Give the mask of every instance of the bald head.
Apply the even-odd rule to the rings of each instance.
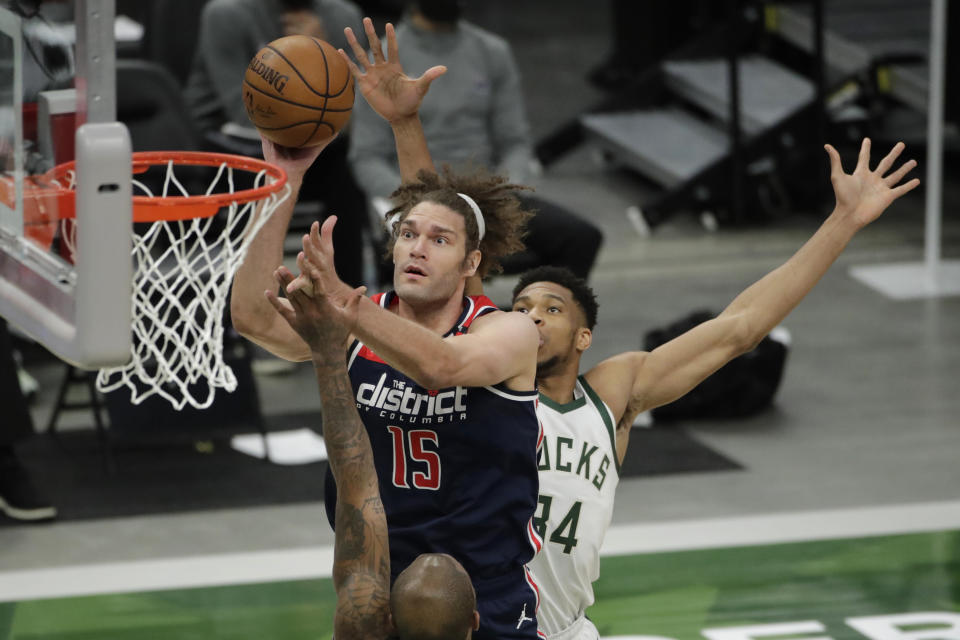
[[[393,621],[399,636],[402,640],[460,640],[467,637],[468,631],[474,628],[474,614],[476,607],[476,597],[467,572],[453,557],[445,554],[422,554],[401,573],[392,587],[390,602]]]

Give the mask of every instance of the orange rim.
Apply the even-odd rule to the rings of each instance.
[[[137,152],[132,154],[132,174],[144,173],[149,167],[169,164],[217,167],[225,163],[228,167],[254,173],[264,172],[275,180],[260,187],[229,193],[187,196],[133,196],[133,217],[135,222],[175,221],[214,216],[223,207],[236,203],[241,204],[263,199],[283,188],[287,181],[286,172],[281,168],[259,159],[230,154],[203,152],[171,151]],[[33,189],[24,194],[24,198],[49,196],[52,190],[57,192],[58,201],[70,200],[69,205],[60,210],[60,218],[75,218],[73,190],[51,184],[55,180],[63,180],[75,167],[75,160],[57,166],[44,174],[43,179],[50,187]]]

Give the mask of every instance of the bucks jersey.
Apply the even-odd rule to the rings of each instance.
[[[387,364],[361,341],[355,341],[348,351],[348,368],[359,414],[369,435],[389,532],[392,574],[396,576],[422,552],[447,552],[461,562],[475,583],[512,573],[525,584],[523,566],[533,556],[539,544],[532,523],[538,492],[537,449],[541,432],[536,414],[537,391],[517,391],[500,386],[427,389]],[[446,336],[464,334],[476,317],[498,309],[487,297],[465,297],[462,315]],[[327,474],[326,509],[333,525],[336,497],[332,475]],[[384,309],[397,302],[393,292],[373,297]]]
[[[573,401],[562,406],[541,394],[538,410],[544,436],[539,456],[540,492],[535,526],[543,541],[543,548],[529,566],[540,589],[541,601],[537,620],[541,631],[551,637],[569,628],[594,601],[592,582],[599,577],[599,551],[612,516],[615,492],[619,477],[619,465],[616,455],[614,421],[611,411],[581,375],[576,382]]]

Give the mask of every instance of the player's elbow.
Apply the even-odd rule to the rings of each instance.
[[[235,315],[231,309],[232,320],[235,331],[243,337],[264,349],[276,357],[293,362],[305,361],[310,359],[310,350],[302,340],[294,339],[292,334],[277,329],[282,329],[275,321],[271,321],[247,314]]]
[[[741,312],[734,315],[730,318],[731,324],[729,336],[729,342],[732,350],[736,356],[746,353],[754,349],[764,337],[765,333],[760,330],[759,323],[752,319],[748,313]]]
[[[230,311],[232,324],[235,331],[247,339],[258,343],[262,340],[268,337],[269,330],[272,323],[260,313],[241,303],[235,297],[231,299]]]
[[[709,322],[716,323],[720,330],[720,342],[717,344],[726,350],[728,359],[732,359],[753,349],[762,337],[757,335],[757,323],[747,311],[740,310],[732,311],[728,309]]]

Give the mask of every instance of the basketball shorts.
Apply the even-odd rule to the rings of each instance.
[[[536,587],[525,568],[521,568],[496,578],[479,580],[474,582],[478,602],[477,607],[480,618],[480,628],[472,635],[475,640],[519,639],[530,640],[543,640],[543,636],[538,634],[536,615],[539,599]]]

